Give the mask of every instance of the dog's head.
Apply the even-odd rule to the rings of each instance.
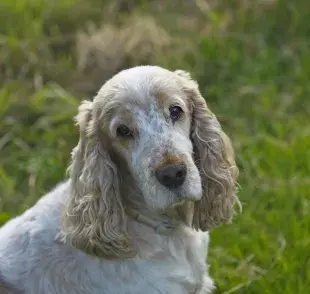
[[[193,81],[188,73],[181,71],[172,72],[156,66],[142,66],[122,71],[104,84],[92,102],[86,101],[82,102],[77,117],[77,122],[80,128],[80,140],[72,155],[71,174],[72,190],[63,224],[65,236],[69,237],[73,245],[91,254],[99,256],[125,258],[134,254],[127,228],[127,218],[123,207],[129,203],[146,206],[149,210],[160,213],[165,212],[169,207],[187,200],[195,202],[193,226],[203,230],[207,230],[222,223],[230,221],[234,211],[233,207],[236,200],[235,186],[238,170],[235,164],[233,150],[229,139],[222,130],[215,116],[209,109],[199,91],[197,83]]]

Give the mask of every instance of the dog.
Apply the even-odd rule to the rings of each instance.
[[[233,147],[228,137],[223,131],[216,117],[211,111],[200,93],[198,83],[191,78],[189,73],[182,70],[171,71],[157,66],[137,66],[120,72],[105,83],[92,101],[82,101],[76,119],[79,130],[79,142],[72,152],[72,160],[68,169],[70,177],[44,196],[31,208],[6,223],[0,230],[0,275],[1,293],[58,294],[74,293],[85,294],[147,294],[190,294],[211,293],[214,288],[206,260],[209,241],[209,230],[223,223],[229,223],[235,213],[234,206],[238,202],[236,183],[238,174]]]

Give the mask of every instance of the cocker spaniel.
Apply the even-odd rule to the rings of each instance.
[[[76,119],[80,132],[80,139],[72,154],[72,162],[69,169],[71,178],[60,184],[20,216],[10,220],[0,230],[0,293],[59,294],[100,294],[104,293],[113,294],[167,294],[210,293],[214,287],[206,262],[209,239],[208,230],[220,224],[229,222],[234,214],[234,205],[238,200],[236,194],[236,180],[238,173],[230,140],[223,131],[215,115],[211,112],[199,91],[197,84],[187,72],[179,70],[173,72],[156,66],[139,66],[120,72],[104,84],[93,101],[82,101]]]

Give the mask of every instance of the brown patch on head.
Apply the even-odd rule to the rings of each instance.
[[[122,138],[117,136],[117,128],[123,125],[129,128],[133,133],[137,133],[137,127],[136,123],[135,116],[128,107],[123,106],[119,104],[115,104],[114,107],[109,109],[109,111],[102,114],[100,119],[102,120],[101,126],[102,136],[106,136],[112,140],[112,142],[116,142],[126,149],[129,147],[130,141],[128,138]],[[105,146],[108,150],[111,147]]]
[[[165,109],[168,106],[169,102],[168,103],[170,97],[166,92],[162,90],[158,90],[156,94],[155,95],[155,96],[157,100],[158,107],[161,109]]]
[[[172,156],[170,155],[166,152],[163,157],[159,164],[156,165],[155,169],[157,169],[170,165],[183,163],[184,161],[184,159],[180,156]]]
[[[185,96],[182,92],[178,93],[171,91],[169,92],[161,89],[157,91],[155,95],[157,103],[159,109],[162,110],[165,115],[169,115],[169,108],[173,106],[179,106],[188,118],[191,114],[191,106],[186,95]],[[183,120],[183,115],[179,120]]]
[[[120,126],[121,125],[124,125],[130,129],[133,133],[137,133],[134,131],[135,125],[135,121],[133,117],[133,114],[126,108],[122,110],[119,117],[121,122]],[[119,141],[122,146],[127,149],[129,145],[131,140],[127,139],[129,138],[124,138]]]

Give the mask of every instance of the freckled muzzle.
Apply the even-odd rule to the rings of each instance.
[[[186,163],[182,162],[180,163],[174,163],[166,165],[162,167],[157,168],[155,171],[155,175],[158,181],[164,186],[168,188],[177,188],[181,186],[184,182],[186,177],[187,172],[187,168]]]

